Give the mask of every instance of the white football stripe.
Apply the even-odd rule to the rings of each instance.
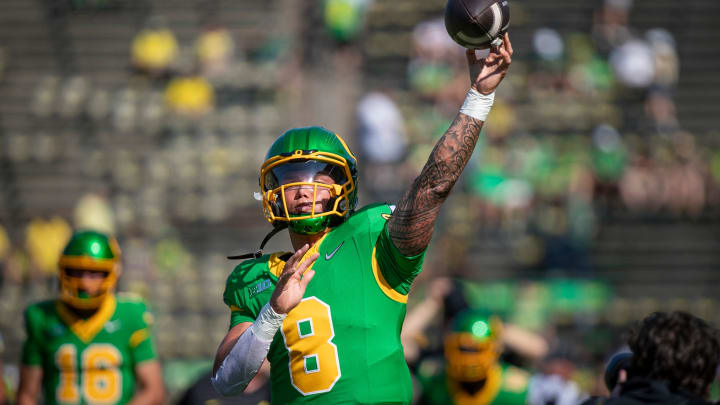
[[[500,31],[501,26],[502,22],[502,14],[499,3],[494,3],[490,8],[494,15],[493,20],[493,26],[489,29],[487,34],[490,39],[494,39]]]

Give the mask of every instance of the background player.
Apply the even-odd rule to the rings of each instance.
[[[23,346],[18,405],[38,404],[41,388],[45,404],[85,404],[89,403],[116,404],[160,404],[165,400],[161,369],[149,328],[152,319],[141,299],[117,296],[113,292],[120,270],[120,251],[114,238],[92,231],[76,232],[63,251],[59,264],[60,298],[30,305],[25,313],[27,340]]]
[[[259,175],[265,214],[277,230],[288,225],[295,254],[266,255],[241,263],[229,277],[224,297],[232,312],[230,330],[217,350],[213,382],[220,393],[231,394],[242,390],[255,373],[266,356],[271,364],[271,389],[273,402],[282,403],[304,402],[316,398],[326,402],[381,403],[409,403],[412,393],[409,371],[403,357],[400,334],[410,284],[420,270],[439,210],[469,160],[494,97],[494,91],[504,76],[511,61],[512,48],[507,34],[501,46],[492,50],[486,59],[477,59],[474,51],[467,52],[472,87],[459,114],[435,147],[422,171],[394,210],[386,204],[375,204],[354,212],[357,196],[356,159],[338,135],[318,127],[292,129],[272,144]]]
[[[489,316],[483,311],[469,309],[461,312],[453,321],[451,329],[444,338],[445,367],[430,375],[419,374],[423,392],[420,403],[428,405],[468,404],[521,405],[527,404],[536,405],[554,404],[563,405],[574,405],[579,402],[580,392],[575,384],[562,380],[558,375],[555,379],[545,378],[541,381],[536,378],[532,378],[529,372],[523,369],[503,362],[499,360],[503,347],[502,341],[503,325],[497,316]],[[434,367],[421,367],[427,369],[434,369]]]

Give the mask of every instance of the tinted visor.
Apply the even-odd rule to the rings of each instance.
[[[79,268],[67,267],[63,269],[66,276],[76,278],[81,278],[86,277],[96,279],[103,279],[108,277],[109,272],[105,270],[99,270]]]
[[[300,161],[295,161],[279,165],[267,172],[265,178],[265,189],[268,190],[274,189],[282,185],[301,182],[310,183],[316,182],[326,184],[343,184],[348,181],[342,167],[334,164],[312,160],[304,160]]]

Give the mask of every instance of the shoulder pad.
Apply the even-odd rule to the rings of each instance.
[[[27,314],[32,313],[46,313],[50,311],[54,311],[57,299],[49,299],[33,303],[27,306],[25,313]]]
[[[361,222],[380,223],[384,224],[391,216],[394,210],[394,206],[389,205],[385,203],[376,203],[365,206],[353,214],[346,222],[357,223]]]

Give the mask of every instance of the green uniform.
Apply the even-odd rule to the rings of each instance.
[[[445,372],[441,372],[422,382],[423,392],[421,403],[427,405],[525,405],[527,401],[530,376],[528,372],[519,368],[504,364],[499,364],[494,368],[490,370],[485,383],[481,389],[472,394],[462,390],[459,384],[449,379]]]
[[[103,302],[96,313],[88,319],[78,318],[60,300],[49,300],[29,306],[25,315],[27,338],[22,350],[22,364],[28,366],[41,366],[43,371],[43,391],[46,404],[123,404],[130,401],[135,389],[134,367],[139,363],[156,358],[156,354],[149,329],[152,318],[141,300],[120,296],[109,295]]]
[[[386,223],[391,214],[391,207],[385,204],[375,204],[361,209],[327,234],[312,248],[321,254],[312,267],[316,272],[300,304],[289,313],[271,344],[268,356],[271,366],[271,389],[272,401],[279,404],[311,402],[332,404],[349,403],[410,403],[412,395],[411,381],[400,341],[400,333],[406,310],[407,295],[412,281],[421,269],[424,253],[406,258],[395,248],[388,235]],[[261,309],[269,300],[287,256],[281,252],[241,263],[228,278],[224,300],[231,310],[231,327],[242,322],[253,322]]]

